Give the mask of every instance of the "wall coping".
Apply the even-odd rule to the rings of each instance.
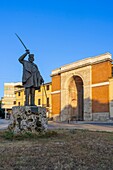
[[[108,61],[112,62],[112,55],[108,52],[97,56],[91,57],[77,61],[69,64],[65,64],[67,65],[61,66],[61,67],[54,70],[52,70],[52,72],[51,77],[55,75],[57,75],[64,72],[77,69],[79,68],[88,66],[99,63],[106,61]]]

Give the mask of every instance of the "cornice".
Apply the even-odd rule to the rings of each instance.
[[[112,61],[111,54],[109,53],[104,53],[106,54],[102,54],[98,56],[92,57],[77,61],[78,62],[74,62],[70,64],[65,65],[52,71],[51,77],[57,75],[58,75],[65,72],[70,71],[81,68],[88,66],[89,66],[100,63],[107,61],[113,62]]]

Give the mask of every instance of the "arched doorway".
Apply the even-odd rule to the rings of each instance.
[[[68,116],[72,119],[80,120],[84,120],[84,95],[83,85],[83,81],[80,76],[73,76],[70,81],[68,88],[69,96],[69,105],[68,112],[70,116]]]

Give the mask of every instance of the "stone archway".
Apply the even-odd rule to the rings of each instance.
[[[83,102],[84,104],[83,85],[83,79],[82,81],[81,77],[77,76],[73,76],[70,80],[68,87],[68,107],[69,105],[68,110],[68,114],[70,118],[70,119],[83,120],[84,118],[84,114],[83,116],[84,110],[84,106]]]
[[[91,82],[91,67],[89,66],[81,68],[76,69],[76,68],[72,70],[64,72],[61,73],[61,110],[60,115],[61,121],[65,121],[69,120],[69,118],[73,116],[77,117],[77,120],[87,120],[91,121],[92,119],[92,99]],[[72,89],[73,93],[72,94],[71,93],[72,97],[69,96],[69,91]],[[70,88],[71,84],[72,86],[72,88]],[[80,89],[80,93],[79,91]]]

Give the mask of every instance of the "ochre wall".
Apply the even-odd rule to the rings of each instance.
[[[99,86],[97,85],[96,87],[92,87],[92,110],[93,114],[95,112],[109,112],[109,85],[100,84]],[[110,61],[106,61],[104,62],[92,65],[92,84],[96,84],[100,83],[109,82],[109,78],[111,77],[111,63]]]
[[[113,117],[113,76],[110,80],[109,78],[109,98],[110,112],[110,116]]]
[[[112,77],[111,76],[111,62],[110,61],[106,61],[101,63],[95,64],[93,64],[92,67],[92,84],[104,82],[108,81],[108,78]]]
[[[22,91],[17,91],[16,94],[16,107],[17,105],[18,107],[20,102],[20,106],[25,106],[24,105],[25,98],[24,93],[24,89],[20,90]],[[18,92],[20,92],[20,96],[19,97]]]
[[[52,94],[52,113],[53,115],[58,114],[60,113],[61,105],[60,97],[60,93],[56,94]]]
[[[55,75],[57,76],[52,77],[52,91],[56,91],[61,89],[61,76],[59,75]]]
[[[94,87],[92,89],[92,110],[93,114],[95,112],[109,112],[109,86],[108,85],[104,85],[106,86]]]
[[[109,79],[109,101],[111,102],[112,101],[113,103],[113,77]]]
[[[61,88],[61,76],[60,75],[56,75],[52,77],[52,93],[53,91],[52,98],[52,113],[53,115],[58,114],[60,113],[61,107],[61,96],[60,92]]]

